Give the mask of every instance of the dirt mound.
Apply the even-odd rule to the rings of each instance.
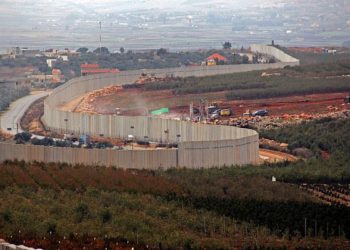
[[[105,88],[94,91],[83,97],[78,105],[73,111],[76,112],[81,112],[93,114],[94,114],[98,113],[95,111],[96,101],[99,97],[104,97],[116,94],[122,90],[122,86],[110,86]]]

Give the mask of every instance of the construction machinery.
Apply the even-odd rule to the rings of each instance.
[[[216,103],[210,103],[206,100],[205,99],[201,99],[198,108],[194,107],[193,103],[190,104],[190,116],[192,121],[194,117],[195,119],[195,115],[198,115],[200,121],[201,120],[206,119],[211,121],[219,119],[221,117],[228,117],[233,115],[234,114],[232,109],[228,107],[223,108],[221,107]]]
[[[220,116],[231,116],[233,113],[231,109],[229,108],[224,108],[226,109],[221,109],[220,112]]]
[[[350,104],[350,94],[344,98],[346,99],[344,100],[346,104]]]
[[[252,116],[251,110],[249,109],[247,109],[243,114],[243,116],[249,116],[247,117]]]

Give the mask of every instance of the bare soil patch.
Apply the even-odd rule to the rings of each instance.
[[[151,110],[166,107],[170,108],[170,112],[181,114],[188,114],[190,103],[198,104],[201,99],[205,99],[209,101],[218,103],[221,107],[230,108],[234,111],[235,115],[239,116],[248,110],[252,111],[262,109],[267,109],[270,115],[285,115],[306,114],[325,113],[348,109],[347,105],[344,102],[344,98],[348,93],[341,92],[337,93],[317,94],[264,99],[227,101],[225,98],[225,92],[218,92],[202,94],[196,94],[174,95],[171,90],[146,91],[140,88],[130,89],[123,89],[119,87],[112,86],[92,92],[69,103],[62,106],[63,110],[92,113],[105,114],[116,114],[139,115],[144,115],[146,110]]]

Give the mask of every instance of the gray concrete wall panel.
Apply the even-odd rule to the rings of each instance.
[[[59,162],[71,164],[97,165],[104,166],[113,166],[126,169],[128,168],[137,169],[152,169],[176,167],[177,157],[177,149],[144,150],[125,150],[103,149],[64,148],[14,144],[4,143],[0,143],[0,161],[16,159],[20,161],[22,160],[30,162],[35,161],[48,163],[53,162]]]
[[[273,46],[264,45],[258,44],[254,44],[250,46],[252,52],[257,52],[263,54],[271,55],[273,56],[280,61],[286,63],[293,63],[293,67],[295,65],[299,65],[300,63],[300,61],[284,52]]]

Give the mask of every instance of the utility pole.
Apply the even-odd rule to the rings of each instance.
[[[206,118],[208,121],[209,117],[209,104],[207,98],[205,101],[205,106]]]
[[[307,227],[307,220],[305,216],[304,225],[304,237],[306,237],[306,235],[307,231],[306,233]]]
[[[191,102],[190,105],[190,111],[189,109],[190,113],[190,121],[192,121],[193,117],[193,102]]]
[[[99,21],[100,34],[99,35],[100,50],[100,55],[102,51],[102,23],[103,22]]]
[[[166,135],[166,142],[168,147],[169,145],[169,129],[165,129],[167,130],[164,130],[164,132]]]

